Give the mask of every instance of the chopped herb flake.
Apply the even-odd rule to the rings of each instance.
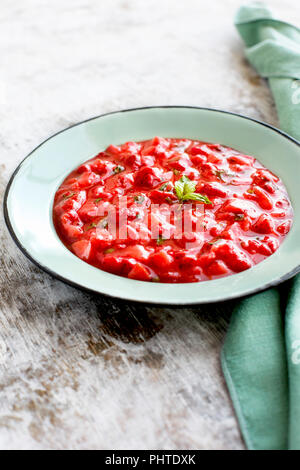
[[[220,238],[216,238],[207,243],[210,245],[213,245],[220,241],[222,239]]]
[[[114,168],[113,173],[116,174],[117,174],[125,170],[125,168],[123,166],[119,165],[118,165]]]
[[[170,197],[166,197],[165,201],[170,204],[172,204],[174,202]]]
[[[63,199],[68,199],[74,196],[76,194],[73,192],[68,194],[67,193],[63,195]]]
[[[220,170],[217,170],[214,172],[215,176],[221,180],[222,182],[226,182],[226,180],[224,180],[224,176],[229,177],[234,177],[235,175],[231,173],[229,173],[225,170],[224,169]]]
[[[156,241],[157,245],[160,245],[164,243],[164,241],[167,241],[162,237],[160,235]]]
[[[141,195],[138,195],[134,196],[135,203],[136,201],[138,204],[142,204],[145,200],[145,196]]]
[[[106,228],[108,227],[108,223],[107,218],[106,218],[102,219],[102,220],[100,224],[101,228],[107,229]]]
[[[244,220],[245,216],[244,214],[236,214],[234,219],[235,221],[239,221]]]
[[[103,254],[109,254],[114,252],[116,250],[113,248],[109,248],[103,252],[105,253]]]
[[[163,184],[159,189],[161,191],[165,191],[167,188],[169,184],[169,182],[167,182]]]
[[[94,222],[90,224],[86,229],[87,230],[89,230],[97,226],[97,223]]]

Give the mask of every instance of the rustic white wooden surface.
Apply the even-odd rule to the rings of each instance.
[[[175,309],[153,308],[118,302],[80,292],[53,279],[27,261],[10,239],[1,214],[0,277],[0,442],[1,449],[239,449],[244,447],[220,370],[219,353],[230,316],[231,305]],[[245,62],[241,42],[231,23],[240,0],[207,1],[195,0],[0,0],[0,177],[1,199],[10,174],[27,153],[49,135],[76,122],[101,113],[124,108],[160,104],[189,104],[227,109],[277,124],[273,103],[267,86]],[[299,6],[295,0],[271,0],[271,4],[284,19],[300,23]]]

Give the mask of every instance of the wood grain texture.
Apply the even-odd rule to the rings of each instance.
[[[219,353],[229,320],[233,303],[190,308],[158,308],[117,301],[81,292],[56,281],[26,260],[10,239],[1,214],[0,234],[0,449],[240,449],[244,447],[220,370]],[[0,194],[2,198],[9,175],[27,153],[49,135],[76,122],[101,113],[124,108],[160,104],[189,104],[227,109],[277,124],[273,102],[266,83],[245,62],[241,43],[232,25],[233,16],[240,0],[224,0],[220,2],[168,0],[104,0],[100,1],[86,0],[1,0],[0,21]],[[285,20],[300,20],[299,8],[293,0],[282,1],[269,1]]]

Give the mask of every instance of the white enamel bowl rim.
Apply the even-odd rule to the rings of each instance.
[[[14,183],[25,163],[45,144],[65,132],[75,128],[109,116],[152,110],[171,110],[179,112],[183,110],[194,110],[231,116],[263,126],[285,139],[300,147],[300,143],[284,132],[266,123],[238,114],[222,110],[192,106],[151,106],[124,110],[103,114],[81,122],[60,131],[48,138],[37,147],[21,162],[12,175],[5,191],[3,207],[6,224],[11,235],[16,244],[26,257],[43,270],[58,279],[74,287],[104,295],[125,300],[161,305],[190,305],[223,301],[255,293],[276,285],[292,277],[300,271],[300,265],[299,260],[295,259],[295,264],[287,272],[283,272],[269,280],[259,282],[256,286],[247,287],[245,281],[242,282],[242,273],[216,280],[199,283],[179,284],[170,284],[148,283],[127,279],[104,272],[85,263],[79,259],[64,247],[66,256],[72,257],[70,263],[80,270],[85,270],[92,278],[97,276],[106,282],[106,287],[95,288],[95,282],[93,287],[86,278],[82,281],[73,279],[71,275],[65,275],[49,266],[47,262],[41,262],[38,256],[34,256],[25,245],[20,234],[16,233],[14,216],[9,203]],[[228,280],[239,279],[244,286],[239,289],[236,281],[232,292],[221,293],[224,286]],[[209,283],[214,283],[216,294],[205,296],[205,286]],[[263,262],[248,271],[250,272],[267,261]],[[271,271],[275,264],[271,262]],[[277,252],[268,259],[274,258]],[[49,196],[53,199],[53,192]],[[277,254],[277,263],[280,256]],[[70,167],[69,172],[75,167]],[[289,242],[285,241],[282,246]]]

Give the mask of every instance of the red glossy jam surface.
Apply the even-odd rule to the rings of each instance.
[[[222,145],[184,139],[156,138],[143,142],[128,142],[119,146],[112,145],[95,157],[81,165],[66,178],[55,195],[53,214],[55,227],[63,243],[77,256],[86,262],[105,271],[132,279],[147,281],[181,283],[202,281],[226,276],[246,270],[273,254],[291,228],[293,211],[285,187],[278,177],[261,165],[255,158]]]

